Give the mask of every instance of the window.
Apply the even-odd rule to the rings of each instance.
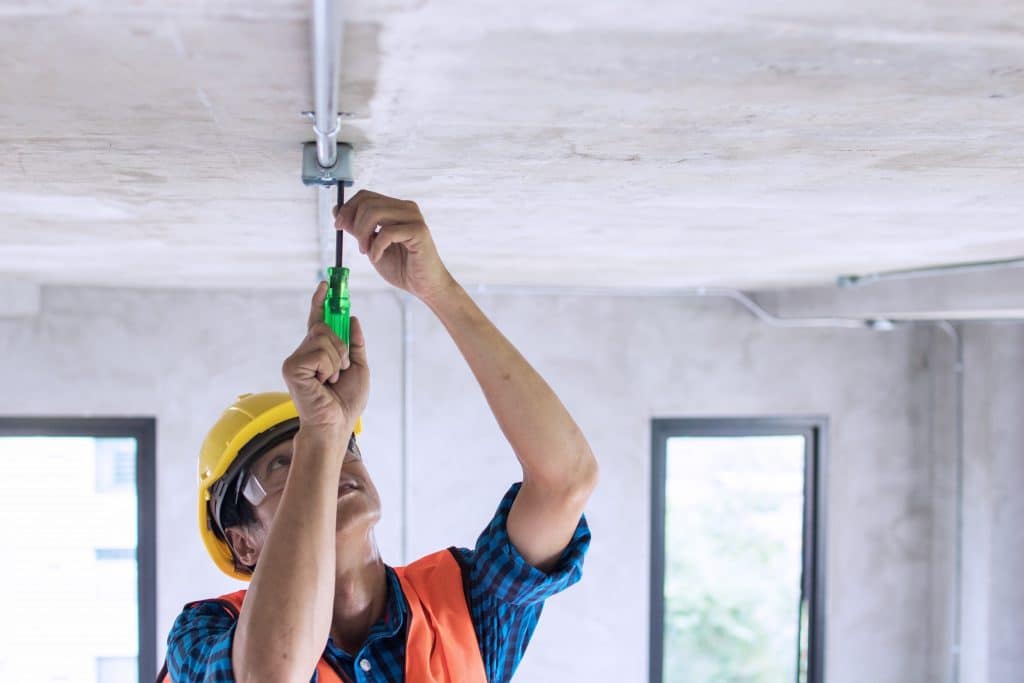
[[[3,550],[0,602],[4,607],[4,619],[0,620],[0,680],[60,682],[134,683],[155,678],[155,559],[154,420],[107,418],[92,419],[0,418],[0,546]]]
[[[657,419],[653,421],[651,635],[651,683],[823,683],[824,623],[824,448],[827,426],[826,419]]]

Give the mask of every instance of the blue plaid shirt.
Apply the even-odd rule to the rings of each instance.
[[[535,629],[545,600],[577,582],[581,576],[584,556],[589,546],[590,534],[585,518],[581,519],[570,543],[553,572],[545,573],[528,564],[511,543],[506,528],[507,516],[521,485],[515,483],[506,493],[493,518],[478,539],[474,550],[459,548],[453,550],[463,569],[470,611],[488,679],[492,683],[504,683],[511,680]],[[187,605],[175,622],[168,637],[167,665],[174,683],[218,683],[234,681],[231,660],[231,648],[236,621],[217,600],[207,600]],[[388,596],[384,615],[371,629],[362,649],[352,656],[328,640],[323,655],[346,680],[355,683],[377,681],[400,682],[404,680],[404,665],[409,609],[395,572],[389,567],[387,571]],[[315,683],[318,677],[314,671],[311,681]]]

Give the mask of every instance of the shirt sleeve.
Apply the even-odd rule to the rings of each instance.
[[[237,623],[236,618],[226,610],[222,604],[215,600],[206,600],[188,605],[177,618],[168,636],[167,651],[167,661],[168,673],[173,683],[234,683],[232,656],[232,645]],[[310,683],[317,683],[318,676],[314,670]]]
[[[550,572],[544,572],[529,564],[512,544],[507,531],[507,516],[522,485],[517,483],[510,488],[503,498],[494,516],[478,539],[474,550],[457,549],[467,573],[467,588],[470,610],[490,683],[504,683],[510,680],[519,664],[537,624],[545,600],[578,582],[582,575],[583,561],[592,538],[585,517],[581,517],[571,540]]]
[[[177,618],[168,636],[167,649],[167,662],[168,672],[174,683],[235,683],[230,653],[237,621],[217,601],[203,601],[187,606]]]

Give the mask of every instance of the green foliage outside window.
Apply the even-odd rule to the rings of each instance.
[[[664,680],[669,683],[789,683],[797,680],[803,493],[803,441],[801,437],[746,437],[726,439],[690,438],[670,440],[669,455],[666,502]]]

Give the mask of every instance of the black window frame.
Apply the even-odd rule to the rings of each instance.
[[[0,437],[63,437],[134,438],[137,444],[136,457],[137,544],[138,648],[139,681],[153,680],[157,674],[156,659],[156,481],[156,419],[148,417],[33,417],[0,417]]]
[[[799,435],[805,437],[803,536],[801,598],[808,599],[808,614],[807,683],[824,683],[825,662],[826,538],[827,520],[826,491],[827,475],[828,418],[823,416],[774,417],[654,418],[652,425],[650,627],[649,669],[650,683],[663,683],[665,547],[665,499],[667,443],[671,437],[739,437]],[[800,657],[799,647],[795,657]]]

